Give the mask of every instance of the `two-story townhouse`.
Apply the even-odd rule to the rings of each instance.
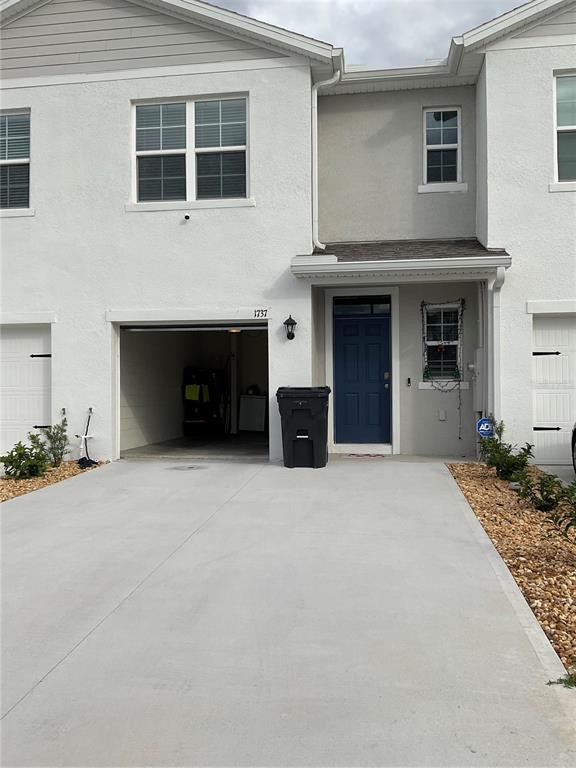
[[[351,68],[329,87],[322,87],[319,105],[319,235],[324,247],[293,260],[293,273],[313,286],[314,380],[334,387],[333,451],[342,443],[356,442],[355,451],[370,450],[369,439],[406,454],[474,455],[476,418],[489,413],[505,421],[509,440],[534,443],[539,462],[569,464],[571,431],[576,419],[576,2],[535,0],[452,40],[447,60],[417,67],[379,71]],[[370,356],[383,354],[390,380],[383,380]],[[384,400],[367,393],[373,372],[384,392]],[[378,325],[374,316],[381,311],[392,319]],[[373,296],[387,297],[391,305],[373,303]]]
[[[2,389],[3,449],[36,425],[58,419],[64,408],[73,433],[81,433],[88,409],[94,409],[92,454],[115,459],[124,451],[164,441],[213,425],[232,435],[247,427],[269,430],[271,459],[281,455],[279,420],[274,394],[278,385],[328,384],[331,388],[330,451],[474,456],[476,418],[487,413],[505,419],[513,440],[538,440],[539,459],[569,461],[569,426],[576,412],[576,182],[575,163],[576,2],[535,0],[452,41],[447,60],[409,69],[374,71],[346,67],[341,49],[193,0],[52,0],[47,3],[10,0],[4,10],[1,136],[3,277],[2,296]],[[298,321],[291,340],[283,321]]]

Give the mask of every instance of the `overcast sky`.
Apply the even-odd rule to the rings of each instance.
[[[451,37],[462,33],[522,3],[522,0],[211,0],[214,4],[345,48],[346,64],[364,64],[375,68],[414,65],[430,58],[445,58]]]

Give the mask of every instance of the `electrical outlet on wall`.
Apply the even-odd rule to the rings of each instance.
[[[438,414],[438,420],[441,421],[446,421],[447,419],[447,413],[445,409],[439,409]]]

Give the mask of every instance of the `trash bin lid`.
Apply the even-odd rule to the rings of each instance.
[[[303,387],[293,387],[287,386],[285,387],[279,387],[276,393],[277,399],[286,398],[296,398],[300,399],[307,398],[327,398],[331,391],[329,386]]]

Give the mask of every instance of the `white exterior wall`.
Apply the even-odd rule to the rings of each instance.
[[[278,385],[310,384],[311,371],[310,287],[290,276],[290,257],[311,249],[310,69],[299,60],[278,59],[228,71],[7,89],[3,95],[3,108],[31,108],[31,203],[35,216],[2,218],[3,273],[2,312],[8,314],[32,309],[53,311],[58,317],[52,328],[53,418],[58,418],[61,406],[67,409],[70,435],[82,431],[88,406],[94,407],[92,454],[105,459],[118,456],[117,330],[105,315],[107,310],[125,310],[131,320],[157,309],[157,319],[202,320],[252,319],[255,308],[269,308],[271,456],[281,456],[279,421],[274,395]],[[248,93],[250,121],[250,191],[255,207],[192,209],[187,223],[183,211],[125,212],[131,189],[131,99],[227,94]],[[288,343],[282,323],[290,312],[298,322],[296,339]]]
[[[323,96],[319,101],[319,165],[320,237],[324,242],[396,239],[475,237],[475,119],[475,88],[471,86],[363,94]],[[423,183],[423,112],[424,108],[460,106],[462,111],[462,181],[468,184],[468,192],[446,193],[418,193],[418,186]]]
[[[501,293],[501,416],[506,423],[509,439],[515,442],[533,441],[532,420],[532,316],[526,312],[526,302],[533,300],[563,300],[576,298],[576,191],[549,192],[548,185],[554,181],[555,145],[554,120],[554,71],[576,69],[576,46],[536,47],[507,50],[505,41],[489,52],[486,59],[488,183],[487,214],[487,246],[505,247],[512,257],[512,265]]]

